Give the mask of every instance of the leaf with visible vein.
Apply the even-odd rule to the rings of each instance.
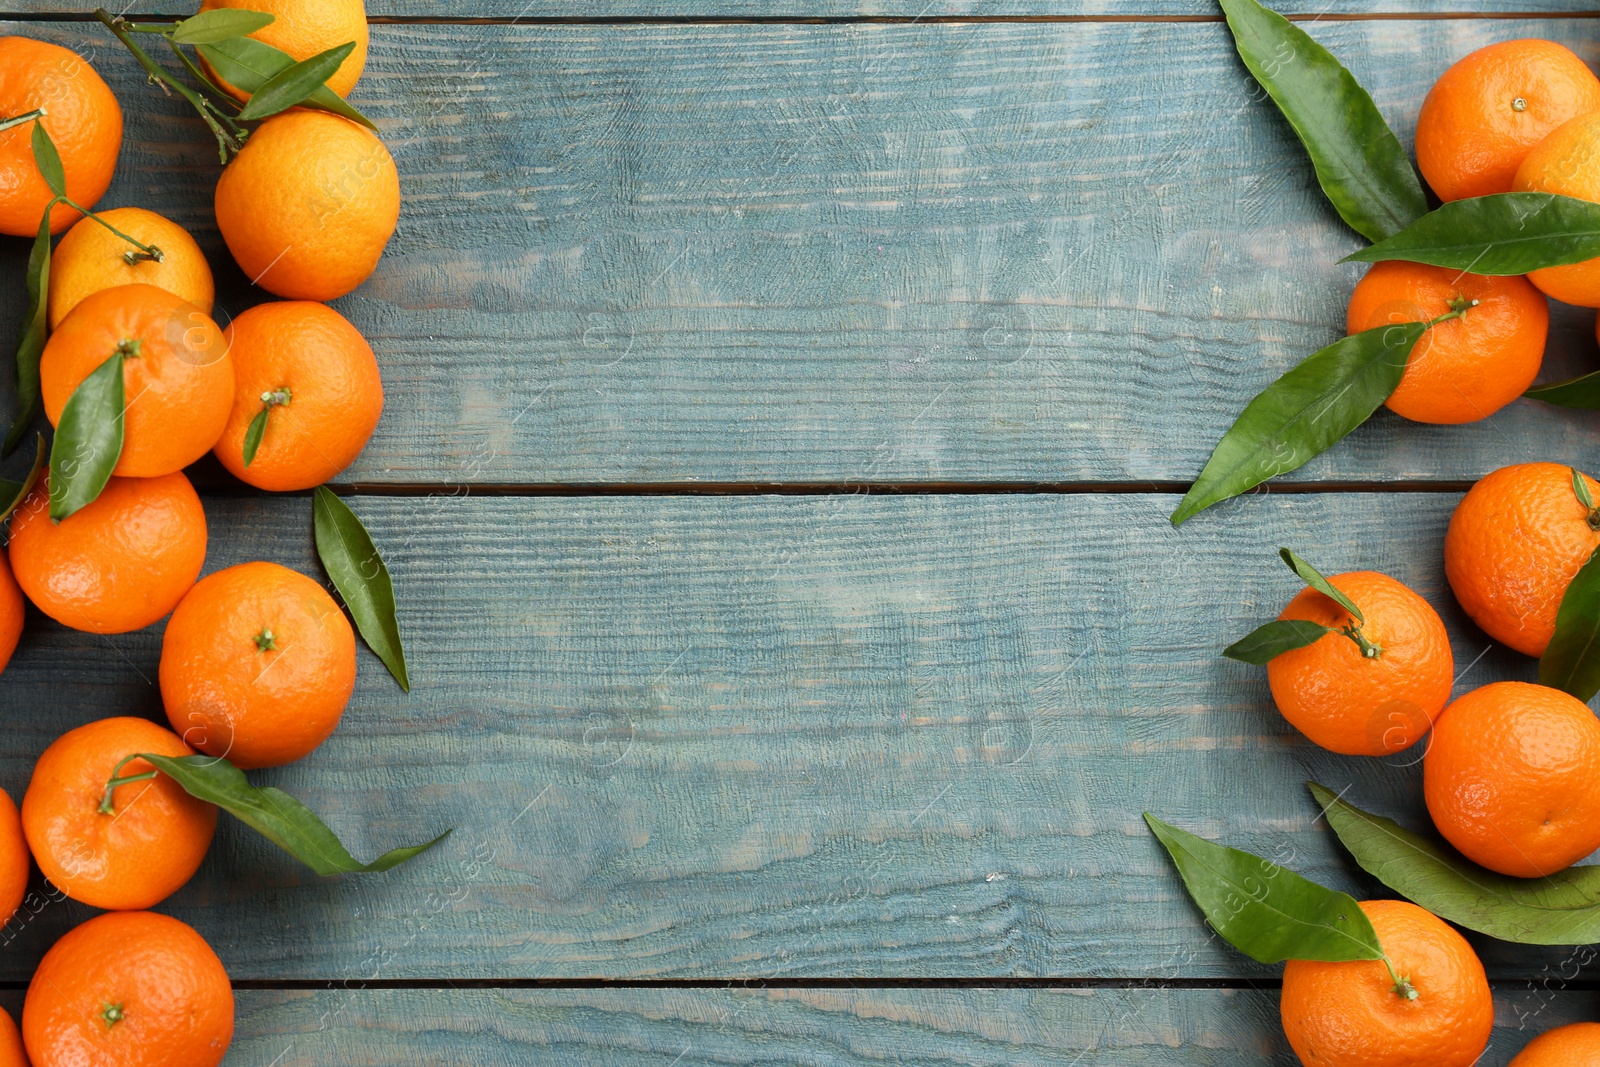
[[[1579,409],[1600,409],[1600,371],[1561,381],[1532,387],[1522,395],[1529,398],[1556,405]]]
[[[1245,492],[1275,476],[1295,470],[1361,425],[1393,392],[1403,375],[1409,353],[1426,328],[1421,322],[1384,326],[1348,336],[1308,357],[1253,399],[1219,442],[1200,475],[1170,519],[1177,526],[1204,509]]]
[[[233,8],[218,8],[197,14],[178,23],[171,35],[172,42],[182,45],[212,44],[246,36],[274,22],[276,17],[266,13]]]
[[[360,520],[342,500],[324,486],[318,486],[314,494],[314,538],[319,557],[346,604],[364,640],[386,665],[403,690],[409,692],[409,679],[397,617],[397,607],[391,579],[385,563]]]
[[[221,42],[199,45],[198,50],[219,77],[242,92],[251,94],[260,89],[269,79],[295,64],[294,59],[286,53],[248,37],[241,37]],[[303,101],[303,105],[337,114],[375,130],[375,126],[369,119],[325,86],[321,86]]]
[[[352,41],[287,67],[264,82],[252,95],[238,116],[242,120],[256,120],[266,118],[303,103],[333,75],[356,47]]]
[[[1401,232],[1347,257],[1347,261],[1373,262],[1403,260],[1485,275],[1510,276],[1600,257],[1600,204],[1546,192],[1514,192],[1448,202],[1417,220]]]
[[[56,197],[66,197],[66,180],[62,161],[54,142],[40,120],[34,120],[31,138],[31,147],[37,167],[43,179]]]
[[[1217,934],[1259,963],[1275,963],[1290,959],[1337,961],[1381,959],[1384,954],[1370,922],[1352,897],[1316,884],[1291,871],[1249,853],[1217,845],[1144,814],[1147,823],[1168,852],[1191,896]]]
[[[1274,620],[1261,626],[1243,638],[1224,649],[1222,655],[1231,659],[1260,666],[1286,652],[1309,646],[1328,634],[1338,632],[1331,628],[1306,619]]]
[[[49,481],[50,517],[58,523],[95,500],[108,482],[124,445],[125,403],[123,364],[125,357],[121,347],[79,383],[67,400],[57,426],[51,455]]]
[[[1348,612],[1357,623],[1365,623],[1364,617],[1359,607],[1343,593],[1331,584],[1322,573],[1287,547],[1280,549],[1280,556],[1288,567],[1312,589],[1332,599]]]
[[[241,770],[225,759],[206,756],[173,757],[151,754],[138,754],[160,772],[169,776],[192,796],[214,804],[238,818],[321,876],[383,872],[432,848],[450,834],[449,830],[423,845],[392,849],[368,864],[357,861],[315,813],[288,794],[275,787],[252,787]]]
[[[1567,946],[1600,942],[1600,866],[1575,866],[1540,879],[1523,879],[1501,875],[1479,867],[1442,842],[1407,831],[1392,820],[1367,813],[1340,799],[1332,790],[1313,782],[1308,786],[1339,839],[1361,867],[1387,887],[1450,922],[1505,941],[1527,944]]]
[[[18,409],[7,432],[2,453],[7,456],[14,452],[37,415],[40,402],[40,382],[39,363],[48,335],[48,317],[47,313],[51,251],[50,217],[54,202],[44,210],[37,236],[30,252],[26,276],[28,310],[14,360],[14,379]]]
[[[1542,685],[1562,690],[1587,703],[1600,689],[1600,551],[1596,551],[1580,568],[1563,595],[1558,608],[1554,634],[1540,659],[1539,680]]]
[[[1307,150],[1325,195],[1350,227],[1375,242],[1401,231],[1428,211],[1426,197],[1406,152],[1367,92],[1335,57],[1297,26],[1253,0],[1219,0],[1243,63],[1276,103]]]
[[[243,443],[243,460],[244,466],[249,467],[253,462],[263,437],[271,407],[265,404],[247,427]]]

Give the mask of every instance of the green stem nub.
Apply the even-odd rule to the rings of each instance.
[[[118,345],[114,354],[127,358],[139,358],[142,350],[142,343],[141,339],[124,338]]]
[[[1365,638],[1358,625],[1353,622],[1339,631],[1357,644],[1363,657],[1371,659],[1379,657],[1383,651],[1381,647]]]
[[[259,651],[277,650],[275,635],[269,628],[264,628],[259,634],[255,635],[253,639],[257,646]]]
[[[287,385],[272,391],[264,391],[260,396],[261,403],[267,407],[288,405],[293,397],[291,391]]]
[[[149,262],[162,263],[164,259],[164,254],[158,246],[150,245],[147,250],[141,250],[131,249],[125,252],[122,257],[127,265],[135,266],[142,262]]]
[[[158,774],[153,770],[142,774],[120,777],[120,771],[131,761],[139,758],[137,753],[126,757],[115,766],[111,777],[107,782],[102,800],[97,810],[102,815],[115,815],[113,800],[114,791],[118,786],[144,781],[153,780]]]
[[[1393,983],[1392,992],[1408,1001],[1416,1001],[1419,997],[1419,992],[1408,978],[1400,976],[1396,971],[1391,960],[1386,955],[1381,958]]]
[[[106,1003],[100,1015],[109,1029],[125,1018],[125,1012],[124,1005],[116,1003]]]

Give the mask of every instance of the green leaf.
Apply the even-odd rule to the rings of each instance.
[[[1600,409],[1600,370],[1589,374],[1562,381],[1529,388],[1523,396],[1561,406],[1582,409]]]
[[[1382,959],[1384,954],[1369,920],[1351,896],[1323,887],[1258,856],[1211,843],[1145,814],[1146,822],[1170,854],[1190,894],[1216,933],[1257,962],[1274,963],[1290,959],[1337,961]]]
[[[14,363],[15,386],[18,409],[8,430],[2,452],[7,457],[15,450],[37,415],[40,402],[39,361],[48,336],[48,288],[51,260],[50,216],[54,206],[53,201],[44,211],[38,234],[30,252],[26,276],[26,285],[29,301],[23,331],[18,343]]]
[[[124,352],[120,347],[78,385],[66,402],[58,425],[51,454],[49,484],[51,520],[59,522],[96,499],[107,483],[122,451],[124,440]]]
[[[1441,841],[1407,831],[1389,819],[1369,814],[1340,799],[1334,792],[1314,782],[1308,786],[1340,840],[1362,868],[1392,890],[1450,922],[1505,941],[1527,944],[1570,946],[1600,942],[1600,866],[1578,866],[1538,879],[1522,879],[1493,873],[1475,865]]]
[[[355,48],[354,42],[350,42],[318,54],[286,68],[266,81],[252,95],[238,117],[246,121],[266,118],[302,103],[331,77]]]
[[[1600,204],[1546,192],[1515,192],[1447,202],[1393,236],[1345,258],[1357,261],[1405,260],[1487,275],[1519,275],[1543,268],[1579,262],[1600,256]]]
[[[1580,568],[1563,595],[1558,610],[1554,634],[1540,659],[1539,680],[1542,685],[1562,690],[1587,703],[1600,689],[1600,551],[1596,551]]]
[[[66,197],[66,181],[62,161],[53,140],[43,126],[42,121],[36,120],[33,125],[31,144],[36,165],[47,185],[57,197]]]
[[[1570,473],[1575,495],[1579,501],[1584,507],[1592,512],[1595,510],[1593,500],[1585,478],[1576,468],[1571,468]]]
[[[243,443],[243,460],[246,467],[250,466],[255,457],[263,437],[267,422],[270,406],[265,404],[248,426]]]
[[[1292,619],[1269,622],[1259,627],[1244,638],[1227,647],[1222,654],[1228,658],[1256,665],[1264,665],[1282,653],[1311,645],[1324,636],[1337,631],[1329,627],[1306,620]]]
[[[1276,103],[1308,152],[1322,189],[1342,218],[1355,230],[1375,242],[1403,230],[1427,211],[1426,195],[1404,149],[1370,97],[1346,68],[1305,32],[1254,0],[1219,0],[1245,65]]]
[[[430,849],[450,834],[449,830],[423,845],[393,849],[365,865],[354,859],[335,834],[308,808],[276,787],[251,787],[243,772],[225,759],[199,755],[174,757],[142,753],[138,756],[175,781],[192,796],[214,804],[235,816],[321,876],[354,873],[375,873],[385,871]]]
[[[1365,623],[1364,617],[1357,605],[1336,588],[1315,568],[1288,548],[1280,548],[1280,556],[1290,568],[1295,573],[1311,588],[1335,601],[1349,613],[1357,623]]]
[[[403,690],[409,692],[409,680],[397,618],[395,597],[389,573],[369,534],[351,509],[325,486],[319,486],[314,493],[314,533],[317,552],[330,577],[347,605],[364,640],[386,665]]]
[[[232,8],[220,8],[204,12],[179,22],[170,37],[175,43],[185,45],[213,44],[235,38],[244,37],[274,22],[275,16],[265,13]]]
[[[0,523],[3,523],[13,515],[34,488],[43,469],[47,454],[47,447],[43,434],[37,434],[35,456],[29,472],[25,479],[20,482],[9,479],[0,479],[0,500],[8,501],[0,511]]]
[[[244,93],[252,94],[261,89],[270,79],[295,65],[295,60],[286,53],[248,37],[242,37],[225,41],[200,45],[198,50],[219,77]],[[305,98],[302,105],[337,114],[375,130],[375,125],[364,115],[324,85]]]
[[[1200,475],[1170,519],[1177,526],[1211,505],[1238,495],[1275,476],[1297,469],[1362,424],[1393,392],[1404,373],[1406,361],[1425,328],[1421,322],[1384,326],[1348,336],[1308,357],[1253,399],[1219,442]]]

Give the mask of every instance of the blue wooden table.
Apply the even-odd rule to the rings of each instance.
[[[339,733],[303,763],[258,775],[311,803],[361,856],[455,826],[437,853],[383,876],[320,881],[227,821],[197,879],[164,905],[215,945],[240,990],[236,1064],[1293,1064],[1276,1019],[1276,975],[1211,938],[1139,817],[1145,809],[1363,896],[1372,891],[1338,850],[1301,785],[1313,776],[1406,823],[1421,820],[1420,767],[1323,753],[1276,716],[1261,671],[1218,659],[1219,648],[1280,608],[1293,589],[1273,550],[1291,543],[1331,570],[1372,566],[1412,583],[1445,614],[1465,687],[1532,671],[1475,630],[1450,600],[1438,556],[1446,520],[1466,483],[1515,460],[1596,463],[1594,420],[1524,400],[1472,427],[1422,428],[1385,414],[1281,484],[1172,529],[1164,518],[1243,402],[1286,367],[1341,334],[1356,240],[1322,202],[1287,128],[1256,96],[1206,0],[530,0],[372,0],[372,60],[354,98],[381,126],[400,168],[406,200],[399,231],[375,277],[339,305],[378,350],[389,403],[374,441],[342,480],[394,571],[415,684],[406,697],[365,650],[356,695]],[[1507,0],[1442,16],[1433,0],[1295,0],[1278,3],[1348,62],[1405,136],[1429,84],[1454,58],[1497,39],[1548,36],[1600,62],[1592,0]],[[123,164],[103,206],[145,205],[196,232],[218,269],[220,318],[261,300],[229,260],[210,215],[216,152],[197,119],[144,84],[132,62],[68,0],[5,0],[0,28],[84,48],[125,103]],[[19,797],[36,755],[65,729],[115,713],[160,716],[157,631],[99,639],[35,615],[0,688],[0,785]],[[1501,1023],[1484,1067],[1504,1064],[1534,1030],[1597,1012],[1588,955],[1481,941]],[[254,494],[201,466],[212,539],[207,570],[264,557],[313,573],[309,497]],[[5,928],[0,1000],[14,1007],[38,957],[88,910],[51,902]],[[1594,368],[1593,316],[1558,312],[1546,379]],[[0,336],[21,320],[23,241],[0,246]]]

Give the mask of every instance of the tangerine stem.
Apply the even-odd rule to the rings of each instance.
[[[1357,644],[1364,658],[1376,658],[1382,654],[1383,648],[1365,638],[1358,625],[1352,623],[1339,631]]]
[[[39,108],[25,114],[6,119],[0,120],[0,132],[16,127],[46,116],[47,112],[43,108]]]
[[[120,761],[113,770],[111,778],[107,782],[103,798],[98,808],[99,813],[105,815],[115,815],[113,800],[114,791],[118,786],[154,779],[158,774],[154,770],[145,773],[124,777],[119,777],[121,771],[126,764],[139,758],[139,754],[131,754]]]
[[[1451,310],[1424,324],[1425,328],[1431,328],[1449,320],[1463,317],[1467,311],[1479,304],[1478,299],[1470,299],[1463,297],[1457,297],[1449,303]]]
[[[145,244],[115,228],[90,210],[83,207],[67,197],[61,195],[57,199],[78,211],[115,235],[137,248],[142,255],[157,263],[163,262],[164,254],[158,247]]]
[[[203,98],[181,82],[172,79],[169,72],[157,63],[134,41],[125,21],[103,8],[97,8],[93,13],[129,50],[147,73],[149,80],[161,86],[164,91],[176,91],[197,111],[216,137],[222,162],[226,163],[229,150],[237,152],[241,146],[238,139],[218,124]]]
[[[1389,957],[1385,954],[1381,958],[1393,982],[1393,992],[1409,1001],[1414,1001],[1419,998],[1419,994],[1415,987],[1408,978],[1404,978],[1398,975]]]

